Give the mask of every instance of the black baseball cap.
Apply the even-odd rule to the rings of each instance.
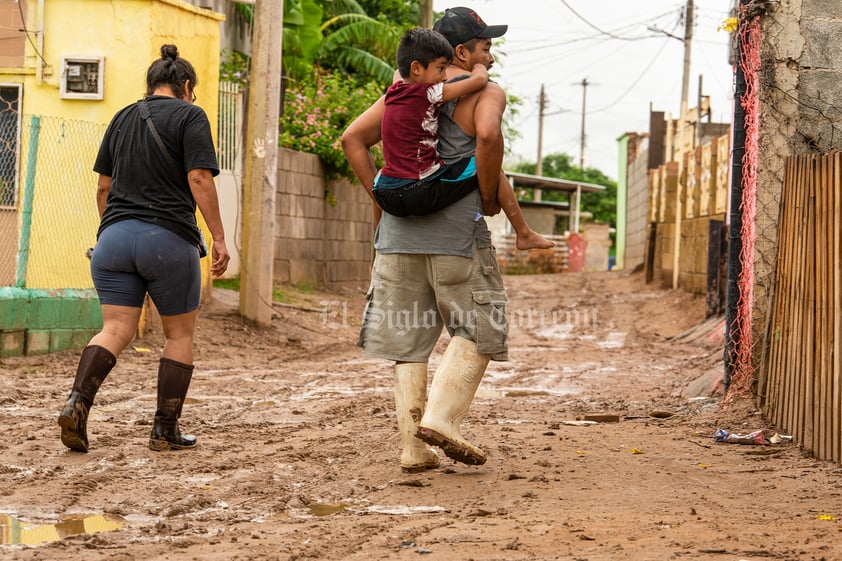
[[[446,9],[444,16],[435,23],[433,29],[445,36],[453,48],[473,38],[497,38],[506,33],[508,25],[487,25],[474,10],[464,7],[455,7]]]

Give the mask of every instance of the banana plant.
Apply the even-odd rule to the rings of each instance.
[[[384,85],[391,83],[394,72],[394,55],[402,29],[374,19],[363,13],[349,13],[337,14],[325,20],[320,28],[324,38],[317,54],[317,61],[321,66],[344,70],[353,74],[366,76]]]
[[[360,78],[374,80],[386,86],[391,82],[394,70],[394,55],[400,35],[404,31],[401,26],[370,17],[356,0],[284,0],[283,48],[282,63],[285,76],[289,79],[295,80],[310,73],[314,66],[345,71]],[[253,23],[254,5],[235,3],[237,17],[249,26]]]

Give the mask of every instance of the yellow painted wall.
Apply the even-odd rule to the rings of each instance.
[[[27,28],[44,30],[42,58],[47,64],[41,77],[37,68],[42,61],[31,44],[27,44],[26,69],[0,69],[0,83],[24,83],[22,112],[24,116],[21,152],[21,196],[25,189],[30,115],[43,117],[33,201],[32,241],[26,279],[27,288],[87,288],[92,286],[84,250],[94,244],[98,220],[95,202],[96,176],[91,169],[105,126],[117,111],[143,97],[146,89],[145,76],[149,65],[160,56],[160,45],[170,43],[177,45],[181,56],[193,63],[198,77],[197,102],[208,114],[213,134],[217,138],[219,43],[219,28],[224,16],[208,10],[200,9],[180,0],[45,0],[43,14],[39,14],[39,1],[30,0]],[[103,100],[61,99],[60,94],[62,56],[104,57]],[[208,262],[202,262],[204,283],[209,282]],[[210,234],[200,219],[208,240]]]
[[[49,65],[41,85],[34,75],[25,80],[24,113],[50,115],[91,122],[107,123],[118,110],[142,97],[146,91],[145,76],[149,65],[160,56],[160,45],[167,43],[177,44],[181,56],[193,63],[199,79],[196,90],[199,105],[209,114],[215,135],[216,129],[218,74],[220,56],[219,25],[225,16],[208,10],[200,9],[180,0],[44,0],[44,58]],[[104,100],[69,100],[58,97],[62,56],[105,56]],[[30,25],[34,28],[40,25],[37,1],[30,0]],[[30,44],[27,50],[27,64],[34,67],[38,59]]]

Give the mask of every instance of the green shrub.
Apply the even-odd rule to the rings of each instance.
[[[242,86],[248,86],[249,80],[250,57],[242,52],[235,50],[223,50],[220,63],[220,81],[224,81],[236,83]]]

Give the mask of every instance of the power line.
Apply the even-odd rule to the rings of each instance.
[[[593,47],[603,44],[611,39],[602,38],[601,33],[572,38],[565,41],[560,41],[553,39],[534,39],[517,41],[521,46],[517,48],[509,49],[506,54],[518,54],[524,52],[534,53],[539,50],[543,51],[586,41],[593,41]],[[517,76],[532,73],[536,68],[543,67],[546,63],[555,61],[560,57],[572,54],[579,58],[582,52],[579,48],[574,50],[548,53],[539,59],[533,59],[529,64],[522,64],[517,67],[506,67],[507,76]],[[636,23],[630,24],[617,29],[638,29],[645,24],[650,24],[666,17],[675,15],[673,10]],[[622,40],[633,41],[651,39],[653,35],[626,37]],[[663,27],[677,28],[679,22],[673,18],[671,25]],[[616,54],[611,53],[600,60]]]
[[[39,51],[37,47],[31,37],[30,32],[27,28],[26,23],[26,19],[23,12],[20,2],[17,2],[18,7],[20,12],[23,30],[33,49],[45,66],[49,66],[47,62]]]
[[[521,126],[532,117],[535,115],[538,110],[538,108],[533,108],[533,110],[528,114],[519,119],[517,122],[512,124],[513,129],[514,128],[518,128]]]
[[[662,47],[658,50],[653,58],[641,73],[623,93],[613,102],[601,108],[593,110],[592,113],[600,112],[612,107],[622,101],[627,94],[638,84],[655,63],[668,44],[668,40],[664,40]]]
[[[608,36],[615,39],[626,40],[631,40],[628,38],[622,37],[610,32],[603,30],[595,25],[585,18],[574,9],[570,6],[567,0],[560,0],[565,7],[579,19],[584,23],[595,30],[599,32],[600,34]]]

